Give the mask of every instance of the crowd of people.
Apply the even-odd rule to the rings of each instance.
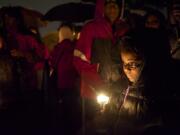
[[[37,33],[33,33],[31,28],[27,28],[24,24],[22,13],[13,7],[7,7],[6,11],[1,17],[0,24],[0,124],[0,128],[4,134],[14,133],[17,134],[50,134],[73,135],[144,135],[179,134],[180,132],[178,123],[180,119],[179,115],[180,103],[179,91],[180,87],[178,85],[180,73],[179,71],[180,65],[179,58],[180,46],[179,32],[180,34],[180,4],[177,0],[171,3],[167,19],[162,12],[152,7],[147,9],[144,16],[130,14],[122,18],[122,10],[123,4],[121,0],[97,0],[94,18],[83,25],[79,35],[75,37],[74,28],[74,24],[67,22],[62,22],[58,29],[59,37],[58,43],[50,53],[41,39],[37,29]],[[108,93],[110,100],[108,104],[104,106],[103,110],[96,100],[97,95],[102,92]]]

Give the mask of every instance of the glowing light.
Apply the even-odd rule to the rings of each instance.
[[[102,105],[108,104],[109,100],[109,97],[104,94],[101,94],[97,96],[97,102],[100,104],[104,104]]]

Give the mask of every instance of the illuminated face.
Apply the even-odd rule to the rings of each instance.
[[[160,23],[159,20],[156,16],[152,15],[148,16],[148,17],[145,23],[145,27],[147,28],[151,28],[158,29],[160,27]]]
[[[119,15],[119,10],[120,10],[118,5],[117,4],[112,2],[113,3],[109,3],[105,5],[105,12],[104,12],[106,17],[113,23],[118,17]]]
[[[141,60],[137,60],[137,58],[135,54],[129,53],[123,53],[122,51],[121,56],[121,57],[123,64],[123,69],[125,74],[129,80],[131,82],[135,83],[138,79],[140,75],[142,65],[142,61]]]

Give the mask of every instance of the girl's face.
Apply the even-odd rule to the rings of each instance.
[[[135,83],[139,78],[141,70],[142,65],[142,61],[141,60],[137,60],[137,56],[135,54],[122,52],[121,54],[121,58],[123,63],[123,69],[125,74],[129,80],[130,82]]]

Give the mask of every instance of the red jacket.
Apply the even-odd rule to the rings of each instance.
[[[57,44],[51,54],[50,59],[50,63],[52,67],[53,68],[57,68],[58,78],[58,88],[61,89],[71,89],[76,87],[77,85],[78,74],[76,69],[75,68],[73,64],[73,53],[75,45],[75,43],[67,39],[66,39],[59,43]],[[58,67],[55,67],[56,66]]]
[[[100,76],[97,72],[97,64],[91,64],[90,60],[91,58],[91,49],[94,39],[107,39],[111,40],[113,44],[114,44],[118,37],[123,35],[128,29],[127,27],[122,27],[119,29],[113,34],[111,25],[103,16],[103,10],[104,0],[97,0],[96,7],[96,12],[95,19],[85,24],[80,34],[80,37],[75,48],[74,55],[75,55],[74,59],[74,63],[77,69],[81,75],[81,94],[83,97],[90,98],[95,98],[96,96],[96,92],[94,92],[104,87],[104,83]],[[127,26],[122,20],[118,20],[114,23],[118,23],[119,25],[124,24],[122,25]],[[91,88],[95,88],[94,90]]]

